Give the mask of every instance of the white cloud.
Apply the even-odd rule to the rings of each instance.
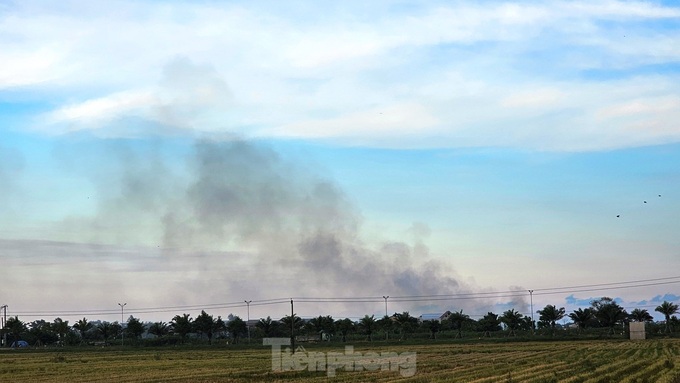
[[[605,107],[597,112],[600,119],[605,120],[609,118],[624,117],[629,117],[638,115],[657,114],[662,114],[674,111],[680,109],[680,97],[675,96],[655,97],[651,97],[643,99],[636,99],[627,101],[623,103]]]
[[[93,99],[80,103],[63,107],[51,113],[48,120],[54,124],[65,123],[73,124],[78,122],[82,127],[86,126],[95,127],[113,120],[122,115],[129,114],[134,114],[141,110],[145,110],[154,105],[158,104],[159,100],[149,91],[128,91],[124,92],[116,93],[100,98]]]
[[[526,91],[515,92],[504,98],[500,102],[501,106],[508,108],[539,108],[543,107],[554,106],[564,97],[564,93],[557,89],[543,88],[539,89],[534,89]]]
[[[410,104],[398,104],[345,115],[335,118],[320,120],[310,120],[283,126],[262,132],[266,136],[320,138],[359,138],[363,136],[375,138],[417,134],[425,132],[441,123],[424,105],[412,103]]]
[[[678,86],[646,90],[645,77],[634,73],[638,66],[676,63],[680,58],[675,29],[650,27],[649,20],[680,18],[680,9],[646,2],[552,2],[542,3],[424,3],[409,12],[390,10],[390,3],[342,4],[324,12],[313,7],[279,9],[270,3],[196,4],[192,3],[148,4],[135,2],[99,3],[97,7],[67,2],[58,5],[30,2],[17,5],[0,18],[0,45],[10,48],[0,50],[0,90],[28,85],[36,97],[58,106],[46,114],[50,132],[97,128],[131,116],[176,128],[213,132],[233,131],[246,135],[327,139],[339,143],[400,147],[500,145],[540,149],[585,150],[680,140],[671,128],[650,129],[643,135],[623,125],[613,113],[619,105],[652,105],[658,100],[679,97]],[[191,86],[191,78],[168,84],[184,74],[162,71],[182,56],[205,69],[210,87]],[[622,80],[612,81],[581,75],[583,70],[617,71]],[[646,76],[651,83],[677,84],[677,75]],[[675,115],[666,108],[649,123],[658,127]],[[378,118],[381,108],[390,112],[390,119]],[[637,88],[639,92],[621,92],[621,88]],[[649,115],[642,110],[630,117]]]
[[[53,80],[58,76],[52,70],[59,60],[61,55],[49,48],[43,48],[35,51],[0,50],[0,63],[2,70],[0,70],[0,89],[39,83]]]

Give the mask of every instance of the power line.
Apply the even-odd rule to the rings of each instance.
[[[680,276],[605,283],[555,287],[550,287],[533,289],[533,295],[551,295],[633,288],[656,286],[680,283]],[[506,291],[498,291],[467,293],[400,296],[390,296],[390,302],[433,302],[463,300],[526,297],[526,290],[510,290]],[[383,303],[385,296],[365,296],[361,297],[308,297],[276,298],[251,301],[250,306],[264,306],[288,303],[292,299],[301,303]],[[197,305],[185,305],[133,308],[126,310],[131,314],[141,314],[214,309],[222,309],[242,307],[246,307],[244,301],[232,302],[212,303]],[[97,316],[117,314],[119,310],[107,309],[94,309],[90,310],[48,311],[17,311],[12,314],[32,317],[49,316],[69,316],[92,315]]]

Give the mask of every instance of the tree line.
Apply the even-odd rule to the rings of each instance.
[[[158,344],[181,343],[191,342],[212,344],[215,338],[238,344],[245,338],[288,337],[294,336],[310,341],[339,340],[345,342],[350,337],[371,341],[375,339],[400,340],[417,336],[435,339],[443,332],[454,338],[463,338],[465,334],[473,334],[481,338],[499,334],[510,337],[516,336],[519,332],[551,336],[564,329],[558,322],[569,317],[578,335],[589,329],[600,329],[612,336],[618,327],[623,330],[628,322],[653,322],[653,316],[645,309],[634,309],[629,313],[611,298],[603,297],[591,302],[590,307],[577,309],[570,313],[553,305],[548,305],[537,311],[538,320],[535,324],[531,317],[512,309],[499,314],[489,312],[476,321],[461,310],[447,313],[443,319],[421,320],[405,312],[377,318],[373,315],[366,315],[357,322],[347,318],[335,319],[331,316],[320,316],[305,320],[295,315],[274,320],[270,317],[260,319],[251,329],[244,320],[237,316],[231,316],[225,321],[219,316],[215,317],[203,311],[194,319],[190,314],[175,315],[170,322],[143,323],[138,317],[130,316],[124,326],[117,322],[79,320],[72,324],[57,317],[52,323],[41,319],[26,323],[15,316],[8,319],[2,335],[7,337],[6,346],[11,346],[15,341],[24,340],[31,345],[74,345],[83,344],[106,345],[120,342],[139,343],[143,334],[148,333]],[[678,304],[665,301],[654,310],[664,315],[664,323],[658,326],[658,332],[669,334],[680,327],[680,321],[675,315],[679,309]]]

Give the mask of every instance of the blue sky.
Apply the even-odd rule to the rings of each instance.
[[[451,294],[535,289],[674,277],[680,263],[677,215],[680,211],[680,8],[673,2],[638,1],[452,2],[245,2],[60,2],[0,0],[0,242],[0,257],[10,276],[0,300],[20,315],[68,316],[110,310],[122,299],[133,309],[209,304],[271,298]],[[615,296],[628,307],[646,307],[664,296],[678,298],[678,283],[536,296],[534,306],[553,304],[570,308],[601,294]],[[393,310],[418,312],[462,308],[473,314],[514,306],[528,314],[527,296],[512,300],[502,296],[490,299],[395,303]],[[382,303],[301,305],[303,316],[325,311],[336,316],[383,312]],[[251,315],[285,315],[286,305],[253,309]],[[222,307],[217,314],[244,314],[245,307]],[[166,319],[161,314],[141,311],[140,317]]]

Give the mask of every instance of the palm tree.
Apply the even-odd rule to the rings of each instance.
[[[539,320],[543,321],[549,324],[551,329],[552,334],[554,337],[556,322],[562,319],[565,315],[565,311],[564,307],[558,308],[553,305],[546,305],[542,310],[538,310],[537,313],[540,314]]]
[[[440,324],[439,320],[433,319],[435,320],[429,320],[423,321],[423,325],[430,331],[431,335],[431,339],[436,339],[436,333],[440,331],[441,327],[441,322]]]
[[[193,320],[190,315],[185,313],[181,316],[177,315],[173,318],[170,325],[172,329],[173,333],[178,334],[180,337],[183,344],[186,337],[192,330],[193,326]]]
[[[72,325],[73,329],[77,330],[79,332],[81,340],[81,344],[85,339],[85,336],[86,332],[92,328],[93,324],[90,322],[84,317],[83,319],[79,320],[74,324]]]
[[[222,316],[219,316],[214,320],[213,325],[213,334],[217,334],[219,335],[227,331],[227,327],[225,322],[224,321],[221,317]],[[245,326],[245,330],[247,333],[247,324],[244,320],[243,322]],[[232,317],[230,313],[229,317]],[[240,318],[239,316],[239,320],[241,320]]]
[[[628,317],[628,313],[612,299],[607,297],[604,297],[591,303],[595,311],[594,314],[602,327],[608,327],[610,335],[614,333],[614,329],[616,325],[623,321]]]
[[[112,323],[111,322],[110,336],[115,339],[116,338],[123,335],[123,330],[124,332],[123,326],[116,321]]]
[[[584,309],[578,308],[580,309],[574,311],[568,315],[574,322],[578,327],[580,332],[585,329],[589,322],[594,319],[594,315],[592,309],[588,308]]]
[[[386,315],[385,316],[378,320],[377,323],[378,327],[384,331],[385,335],[385,340],[389,340],[389,332],[393,329],[394,325],[394,322],[392,318]]]
[[[632,321],[639,322],[650,322],[654,320],[654,318],[650,315],[646,309],[641,309],[637,308],[633,310],[632,310],[629,316],[629,317]]]
[[[503,315],[499,318],[501,322],[505,324],[509,331],[508,336],[516,336],[515,331],[520,324],[523,318],[523,315],[513,309],[511,309],[504,312]]]
[[[170,330],[170,326],[166,323],[162,321],[158,322],[155,322],[150,325],[148,331],[149,333],[154,335],[159,338],[164,336],[168,334]]]
[[[463,313],[463,309],[458,312],[454,312],[450,314],[447,320],[451,322],[453,328],[457,330],[456,338],[462,338],[462,329],[465,323],[471,322],[469,315]]]
[[[329,334],[333,332],[335,320],[329,315],[327,316],[320,316],[310,319],[305,325],[308,329],[318,335],[320,341],[323,340],[323,333]]]
[[[485,316],[478,320],[478,325],[480,330],[484,332],[484,336],[489,337],[491,331],[500,331],[500,321],[497,314],[490,312],[488,312]]]
[[[128,320],[125,330],[126,334],[132,339],[139,339],[145,331],[145,325],[141,322],[139,318],[135,318],[135,317],[131,315]]]
[[[239,336],[247,332],[247,323],[237,316],[235,316],[226,324],[226,328],[232,336],[234,343],[237,343]]]
[[[11,317],[6,321],[5,325],[5,329],[11,336],[13,343],[21,339],[21,335],[27,331],[27,326],[23,321],[19,320],[18,316],[14,316],[16,317]]]
[[[347,336],[350,332],[354,330],[355,326],[354,322],[350,319],[348,318],[344,318],[346,319],[338,320],[335,322],[335,326],[337,330],[340,334],[342,338],[342,342],[346,342]]]
[[[377,324],[377,323],[373,314],[369,317],[370,316],[366,315],[359,321],[359,326],[365,334],[366,334],[369,341],[372,341],[372,334],[374,331]]]
[[[417,318],[413,317],[407,311],[402,313],[395,313],[395,322],[397,327],[400,331],[400,339],[404,339],[406,334],[412,332],[415,328],[417,326],[418,320]]]
[[[60,318],[56,318],[51,326],[51,327],[56,334],[58,334],[59,340],[61,345],[63,346],[65,339],[66,334],[68,333],[70,328],[68,322],[69,321],[64,321]]]
[[[655,308],[655,311],[662,313],[665,317],[665,331],[670,333],[670,324],[672,315],[678,312],[679,306],[668,301],[664,301],[663,303]]]
[[[208,339],[210,345],[211,344],[214,319],[212,315],[207,314],[203,309],[200,315],[199,314],[193,323],[195,330],[200,334],[206,334]]]
[[[104,321],[105,322],[100,322],[97,326],[97,331],[101,334],[103,338],[105,343],[107,343],[109,338],[113,335],[113,331],[112,324],[108,322]]]
[[[278,321],[272,321],[271,317],[268,316],[265,320],[265,318],[261,319],[256,323],[255,327],[260,328],[258,329],[262,330],[264,337],[268,337],[273,335],[278,325]]]
[[[35,338],[31,340],[37,345],[45,345],[59,341],[59,337],[54,331],[51,324],[42,319],[34,321],[27,325],[28,326],[26,337]]]
[[[289,316],[285,316],[281,318],[279,322],[282,323],[283,326],[288,335],[292,337],[291,330],[291,323],[295,332],[299,331],[304,325],[304,323],[300,317],[294,314],[293,313],[293,317]]]

